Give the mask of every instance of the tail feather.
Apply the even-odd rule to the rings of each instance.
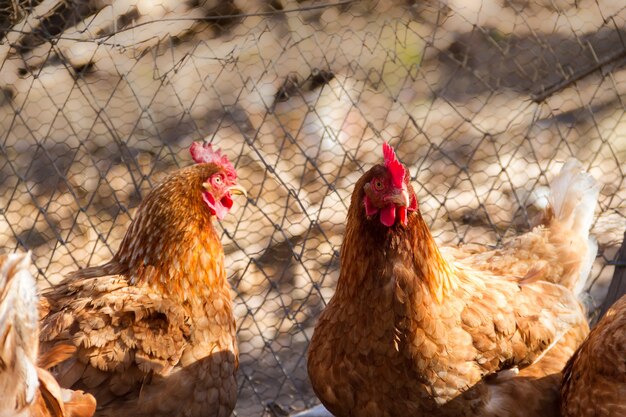
[[[588,173],[584,171],[580,162],[574,159],[569,159],[565,164],[558,175],[550,184],[549,207],[550,229],[554,231],[555,240],[562,248],[563,255],[558,260],[572,270],[574,274],[565,274],[563,284],[570,288],[578,297],[582,293],[597,253],[597,243],[594,238],[589,236],[600,189],[598,182]]]
[[[0,255],[0,416],[13,415],[29,415],[63,417],[91,417],[95,411],[95,398],[82,392],[62,389],[50,373],[37,366],[39,339],[39,299],[35,280],[28,270],[30,263],[30,254]],[[73,346],[59,345],[38,358],[44,367],[51,367],[71,357],[75,350]]]
[[[575,284],[573,290],[574,294],[580,299],[591,271],[595,259],[597,255],[598,249],[598,245],[596,240],[593,236],[589,236],[588,241],[588,247],[586,257],[584,262],[582,263],[579,275],[579,280]]]
[[[61,388],[51,374],[47,371],[40,368],[38,373],[40,384],[40,390],[41,400],[38,405],[39,415],[44,415],[54,417],[91,417],[95,413],[96,405],[96,400],[92,395],[79,390],[73,390]]]
[[[596,180],[588,173],[583,171],[583,168],[579,161],[570,158],[562,168],[559,174],[550,184],[550,193],[549,202],[555,218],[565,227],[582,236],[588,236],[592,222],[600,188]]]
[[[96,408],[96,399],[91,394],[80,391],[75,391],[64,389],[63,391],[66,396],[69,394],[69,398],[65,400],[65,409],[67,417],[90,417],[94,415]]]
[[[36,370],[36,360],[38,348],[38,327],[36,282],[28,270],[30,254],[16,253],[0,256],[0,366],[0,398],[0,414],[20,410],[33,402],[37,393],[38,385]]]
[[[43,369],[47,370],[65,361],[74,355],[77,349],[75,346],[66,344],[60,344],[55,346],[49,350],[45,352],[40,354],[38,360],[38,366]]]

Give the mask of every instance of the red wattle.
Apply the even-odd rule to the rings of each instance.
[[[405,225],[407,224],[407,207],[403,206],[399,206],[401,207],[398,207],[398,216],[401,223]]]
[[[221,201],[215,201],[214,197],[211,193],[207,192],[203,192],[203,199],[207,205],[211,214],[216,216],[218,220],[223,220],[223,219],[229,211],[232,206],[232,199],[229,197],[223,197]]]
[[[381,209],[380,215],[380,219],[383,225],[390,227],[394,225],[396,216],[396,207],[392,204],[391,204]]]

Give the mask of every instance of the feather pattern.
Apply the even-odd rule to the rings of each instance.
[[[561,407],[563,417],[622,416],[626,414],[626,296],[622,296],[607,312],[594,328],[569,361],[563,371],[563,383],[561,389],[562,400]]]
[[[386,416],[409,415],[458,416],[558,416],[559,371],[588,332],[585,314],[573,291],[588,256],[588,229],[569,232],[561,226],[571,221],[569,212],[560,212],[547,223],[495,250],[464,248],[438,248],[419,211],[408,211],[406,226],[402,221],[387,225],[366,214],[363,204],[371,178],[384,179],[394,175],[386,165],[376,165],[358,181],[353,192],[341,256],[341,271],[335,294],[319,319],[309,348],[308,369],[314,390],[328,410],[337,416]],[[415,194],[405,175],[405,184],[412,199]],[[385,163],[391,153],[384,146]],[[565,195],[564,202],[578,197]]]
[[[193,144],[191,152],[198,164],[174,172],[154,188],[142,203],[115,256],[106,264],[77,271],[45,294],[47,314],[44,318],[41,338],[44,349],[51,349],[60,344],[69,344],[77,348],[73,358],[55,367],[55,374],[63,386],[84,389],[94,394],[98,401],[97,416],[205,416],[226,417],[232,412],[236,398],[235,370],[239,366],[230,288],[227,281],[222,245],[212,223],[215,214],[203,199],[204,194],[211,192],[214,202],[230,198],[229,190],[238,186],[229,171],[232,167],[227,158],[210,147]]]
[[[38,351],[38,318],[36,284],[34,279],[28,270],[30,253],[5,255],[0,258],[0,340],[2,347],[0,354],[0,393],[0,410],[7,412],[11,410],[18,411],[23,409],[34,403],[39,386],[36,362]]]
[[[39,344],[38,340],[39,328],[38,300],[36,282],[28,270],[30,254],[17,253],[8,255],[0,255],[0,392],[0,417],[91,417],[95,410],[95,400],[93,396],[81,392],[61,389],[55,379],[44,369],[59,363],[68,358],[68,346],[62,346],[49,352],[39,358],[39,366],[37,362]]]

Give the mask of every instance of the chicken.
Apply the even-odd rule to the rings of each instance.
[[[352,416],[543,416],[558,415],[560,370],[588,332],[588,324],[576,293],[582,289],[597,251],[596,242],[588,237],[599,190],[592,176],[582,172],[577,161],[568,162],[551,185],[550,206],[546,209],[545,224],[495,250],[464,247],[438,248],[420,212],[417,197],[410,183],[408,170],[399,162],[392,147],[383,144],[384,165],[376,165],[360,178],[353,191],[342,250],[340,275],[334,295],[321,315],[312,336],[308,354],[308,372],[315,392],[325,407],[337,417]]]
[[[195,165],[175,171],[153,188],[141,204],[116,254],[109,263],[76,271],[44,295],[47,313],[43,320],[41,342],[46,349],[63,343],[73,345],[77,350],[72,359],[56,367],[55,375],[63,386],[82,389],[95,395],[98,402],[96,416],[229,416],[234,408],[237,390],[235,376],[238,360],[231,292],[227,279],[222,246],[212,218],[223,219],[233,205],[232,194],[245,194],[245,190],[237,183],[237,175],[232,163],[209,145],[194,143],[190,149]]]
[[[28,270],[30,254],[0,255],[0,392],[0,417],[91,417],[95,410],[95,400],[92,395],[61,389],[56,381],[45,369],[65,359],[68,346],[61,346],[39,359],[41,365],[37,364],[39,343],[38,339],[39,327],[38,298],[35,280]]]
[[[626,416],[626,295],[624,295],[608,310],[606,314],[591,331],[587,338],[568,362],[563,371],[563,376],[561,412],[563,417],[613,417]]]

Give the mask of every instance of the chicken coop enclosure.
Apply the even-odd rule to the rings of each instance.
[[[545,200],[547,185],[568,158],[577,157],[602,186],[592,232],[600,249],[587,285],[590,316],[605,297],[626,225],[626,4],[610,0],[432,0],[416,1],[250,0],[7,0],[0,3],[0,244],[5,252],[30,248],[41,288],[56,283],[71,270],[108,261],[117,248],[142,197],[167,173],[192,163],[188,149],[193,140],[203,140],[219,145],[234,163],[249,198],[236,200],[232,213],[219,223],[235,302],[240,358],[237,416],[279,416],[317,403],[306,374],[306,349],[318,316],[332,295],[338,275],[340,250],[347,209],[355,181],[381,157],[380,145],[387,140],[409,168],[422,211],[439,243],[471,242],[493,246],[528,229]]]

